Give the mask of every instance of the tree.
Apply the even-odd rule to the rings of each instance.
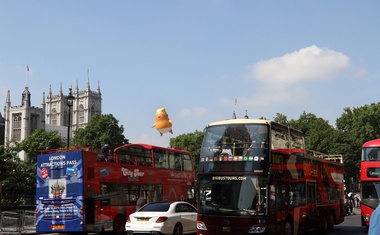
[[[3,184],[3,194],[2,203],[3,207],[7,206],[12,207],[29,206],[34,205],[35,201],[36,164],[38,154],[40,150],[52,149],[61,147],[61,139],[57,131],[46,131],[42,129],[37,129],[29,136],[12,148],[5,148],[1,145],[0,152],[0,160],[1,166],[0,173],[0,180]],[[18,157],[19,151],[25,151],[29,157],[27,160],[23,161]]]
[[[285,115],[278,113],[276,113],[276,117],[274,117],[274,121],[283,125],[288,125],[287,115],[286,117]]]
[[[90,123],[83,129],[75,131],[73,140],[72,141],[72,145],[79,146],[89,146],[99,148],[108,141],[112,148],[120,146],[129,142],[125,137],[123,133],[124,131],[123,125],[119,126],[118,123],[119,121],[111,114],[101,115],[103,114],[95,114],[92,118]]]
[[[18,208],[24,206],[34,206],[35,200],[35,186],[36,178],[35,174],[36,170],[36,165],[28,161],[21,161],[19,157],[17,156],[18,152],[15,148],[5,148],[4,146],[0,146],[0,182],[3,184],[2,188],[1,207],[6,209],[7,208]]]
[[[33,164],[35,164],[40,150],[54,149],[62,147],[62,145],[61,138],[58,132],[59,131],[47,131],[43,129],[36,129],[30,136],[26,137],[23,141],[18,144],[17,143],[16,149],[19,151],[24,151],[28,154],[29,158],[29,161]]]
[[[350,108],[346,107],[341,117],[336,120],[336,129],[344,133],[339,137],[339,141],[334,142],[334,146],[339,146],[342,150],[345,157],[344,161],[345,167],[346,179],[351,178],[351,177],[357,182],[359,179],[359,174],[361,155],[361,150],[363,143],[373,139],[380,138],[380,103],[372,103],[372,104],[359,107]]]
[[[192,153],[193,160],[195,168],[197,172],[199,162],[201,146],[203,139],[204,133],[200,131],[196,131],[192,133],[178,135],[177,137],[171,138],[170,139],[170,146],[173,147],[189,151]]]

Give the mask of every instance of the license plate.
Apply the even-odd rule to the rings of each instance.
[[[62,230],[66,227],[65,226],[64,224],[53,224],[55,225],[51,225],[51,228],[54,230]]]
[[[140,222],[149,221],[149,218],[137,218],[137,221],[142,221]]]

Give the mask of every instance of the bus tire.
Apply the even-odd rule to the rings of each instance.
[[[125,230],[125,226],[126,220],[124,215],[122,215],[120,214],[116,216],[113,222],[113,231],[118,234],[123,234]]]
[[[283,235],[293,235],[293,224],[291,220],[289,219],[287,219],[284,224],[283,231]]]
[[[326,233],[328,230],[328,221],[327,216],[325,213],[322,218],[321,225],[321,231],[322,233]]]
[[[173,235],[181,235],[183,234],[183,230],[182,225],[181,223],[177,223],[174,228],[173,233]]]
[[[328,222],[328,226],[327,231],[330,232],[333,230],[335,223],[335,218],[333,210],[330,214]]]

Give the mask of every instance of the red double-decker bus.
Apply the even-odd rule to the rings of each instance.
[[[116,148],[111,158],[105,161],[100,157],[99,151],[92,151],[88,149],[52,150],[46,151],[38,156],[37,162],[36,225],[36,232],[61,232],[65,233],[78,232],[95,232],[111,230],[117,233],[124,233],[126,217],[145,203],[169,200],[194,202],[194,185],[195,175],[191,153],[183,150],[154,146],[146,144],[128,144]]]
[[[344,202],[344,184],[343,163],[324,159],[327,155],[312,156],[306,153],[303,133],[283,125],[268,120],[246,119],[232,119],[212,123],[206,126],[200,155],[199,170],[197,175],[196,192],[198,204],[197,235],[250,234],[280,234],[291,235],[316,230],[327,231],[332,230],[334,225],[344,222],[345,213]]]
[[[379,203],[378,195],[380,195],[380,139],[376,139],[364,143],[362,147],[362,153],[360,169],[361,189],[361,202],[360,204],[361,210],[362,226],[369,228],[370,219],[373,211],[375,210]]]

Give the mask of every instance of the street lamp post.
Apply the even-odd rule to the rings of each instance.
[[[73,107],[73,102],[75,98],[72,94],[72,88],[69,88],[69,95],[66,97],[67,101],[67,105],[69,109],[68,112],[68,124],[67,141],[67,148],[69,148],[70,144],[70,132],[71,110],[72,105]]]

